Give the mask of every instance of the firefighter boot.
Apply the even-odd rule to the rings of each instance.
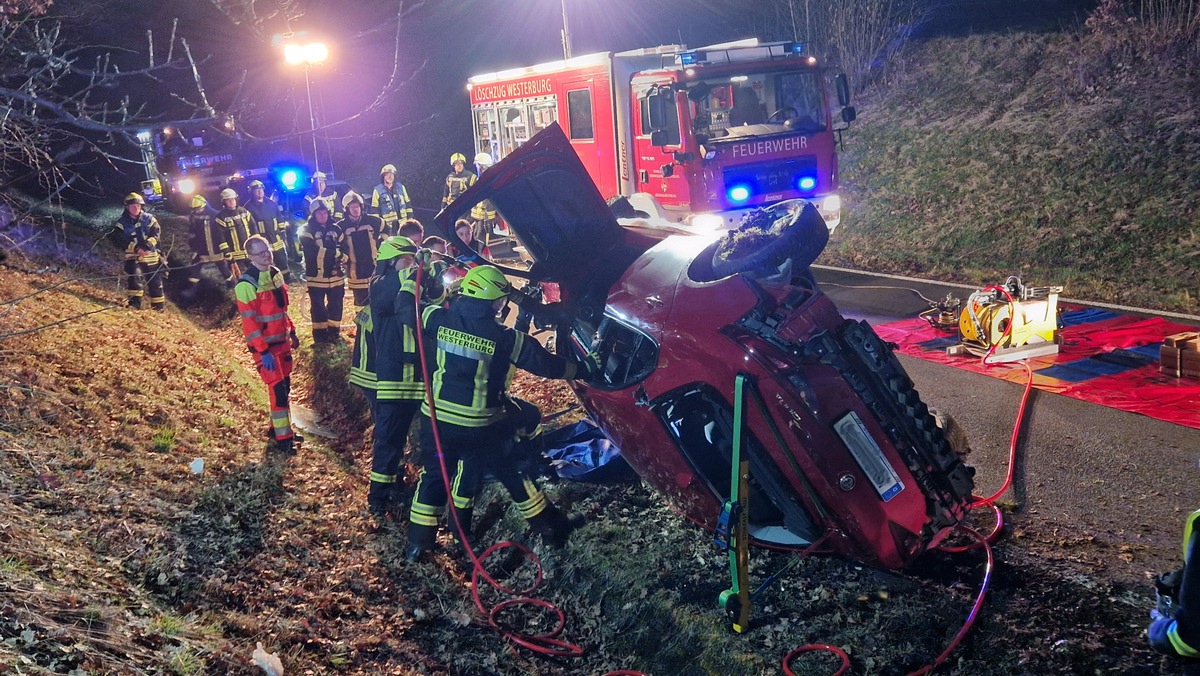
[[[550,503],[545,510],[538,514],[527,519],[530,525],[532,534],[538,535],[544,544],[556,548],[561,548],[566,545],[572,531],[584,525],[585,521],[584,517],[578,513],[564,514],[555,506]]]
[[[408,525],[408,533],[407,544],[405,548],[405,560],[411,563],[417,563],[425,553],[434,547],[436,532],[436,526],[427,526],[415,524],[410,521]]]
[[[388,483],[371,481],[367,500],[368,504],[368,508],[372,515],[378,518],[384,518],[397,501],[397,492],[395,483]]]

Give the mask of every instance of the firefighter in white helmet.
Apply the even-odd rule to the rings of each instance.
[[[163,280],[167,273],[158,246],[161,229],[155,217],[144,210],[145,200],[139,193],[130,193],[124,198],[125,210],[114,226],[114,232],[119,244],[125,248],[123,269],[127,282],[128,306],[141,309],[143,297],[148,294],[150,305],[154,310],[164,310],[165,298]]]
[[[377,216],[365,213],[364,199],[354,191],[349,191],[343,198],[342,203],[346,216],[337,222],[337,226],[342,232],[342,248],[347,257],[348,277],[348,285],[353,295],[355,305],[361,307],[367,304],[368,292],[382,235],[382,220]]]
[[[216,265],[226,285],[231,289],[236,281],[229,266],[230,249],[224,228],[216,223],[215,218],[217,211],[210,206],[206,198],[201,195],[195,195],[192,200],[192,210],[188,217],[189,227],[189,247],[193,254],[188,273],[188,287],[184,292],[185,296],[193,295],[201,278],[203,268],[207,265]]]
[[[312,185],[305,195],[306,209],[311,210],[311,203],[313,199],[322,199],[326,204],[334,221],[340,219],[343,215],[341,202],[336,191],[328,185],[328,177],[324,172],[318,171],[312,175]]]
[[[379,216],[383,224],[384,233],[389,236],[396,234],[399,222],[412,217],[413,213],[405,186],[396,180],[396,167],[392,164],[385,164],[380,171],[380,184],[374,188],[368,208],[369,213]]]
[[[304,255],[307,288],[310,299],[313,337],[315,343],[335,343],[339,341],[345,291],[343,237],[340,228],[333,222],[325,200],[317,199],[310,203],[310,218],[299,238]]]
[[[231,188],[226,188],[220,192],[223,207],[215,217],[216,223],[224,230],[229,246],[231,268],[235,279],[241,276],[241,271],[247,260],[247,255],[245,251],[245,242],[254,232],[253,216],[244,208],[238,205],[238,193]]]
[[[280,269],[286,282],[291,280],[286,250],[286,241],[287,221],[276,201],[265,196],[265,184],[260,180],[255,180],[249,183],[250,199],[243,205],[252,215],[253,234],[261,235],[269,242],[272,250],[274,265]]]
[[[448,206],[472,185],[476,182],[477,178],[474,172],[465,169],[466,157],[460,153],[455,153],[449,158],[453,171],[447,176],[442,201],[442,208]]]

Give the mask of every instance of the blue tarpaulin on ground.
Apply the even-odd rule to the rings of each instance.
[[[604,434],[592,420],[586,418],[580,422],[544,433],[542,437],[546,449],[544,453],[551,461],[560,477],[575,480],[596,482],[613,480],[629,476],[632,470],[621,456],[620,451]]]

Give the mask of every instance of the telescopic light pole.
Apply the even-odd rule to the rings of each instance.
[[[314,157],[314,172],[319,171],[318,147],[316,135],[317,126],[313,104],[310,71],[311,67],[324,62],[328,57],[328,47],[323,43],[316,42],[303,44],[290,43],[284,46],[284,54],[286,62],[293,65],[303,65],[306,88],[306,98],[310,121],[310,127]]]
[[[561,34],[564,56],[564,60],[572,58],[571,35],[568,26],[568,21],[566,5],[566,0],[561,0],[562,12],[562,29]]]

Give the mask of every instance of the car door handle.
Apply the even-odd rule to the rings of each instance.
[[[649,177],[648,170],[643,169],[639,171],[640,182],[644,184],[649,182]]]

